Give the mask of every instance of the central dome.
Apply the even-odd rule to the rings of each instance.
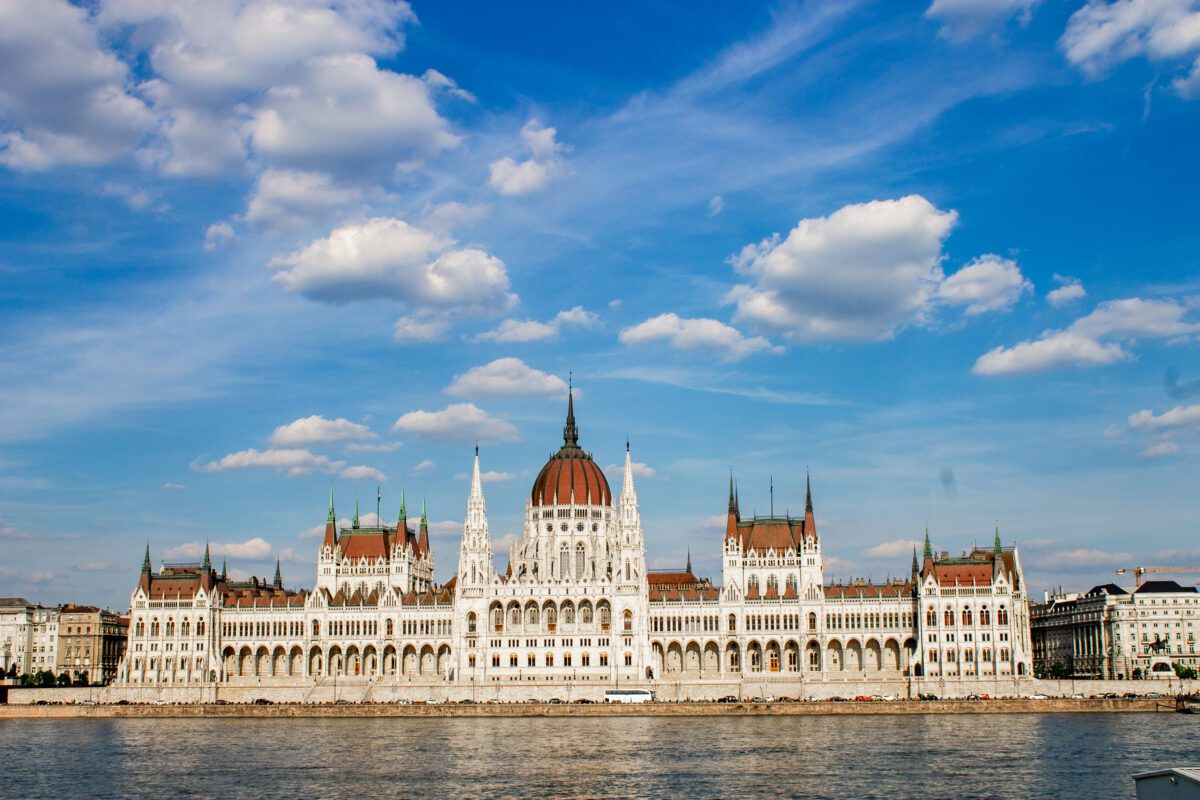
[[[612,504],[612,494],[606,478],[591,456],[578,446],[578,432],[573,411],[573,392],[569,391],[568,415],[564,429],[564,443],[558,452],[551,457],[539,473],[533,485],[531,499],[533,506],[564,505],[574,503],[578,505],[590,504],[608,506]]]

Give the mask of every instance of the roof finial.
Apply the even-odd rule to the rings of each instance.
[[[330,485],[330,493],[327,519],[327,523],[335,523],[336,519],[334,507],[334,487],[332,479]]]
[[[686,572],[691,574],[692,570],[692,562],[690,554],[690,546],[687,551],[687,555]]]
[[[997,521],[995,530],[994,549],[994,555],[998,558],[1002,552],[1002,545],[998,528],[998,521]]]
[[[573,408],[573,373],[569,373],[568,412],[563,434],[564,438],[564,447],[578,447],[578,429],[576,425]]]
[[[733,471],[730,467],[729,495],[728,504],[728,513],[737,515],[738,510],[736,498]]]
[[[927,524],[925,528],[924,547],[924,552],[923,554],[925,559],[932,559],[933,555],[928,528]]]
[[[208,576],[211,570],[211,564],[209,544],[206,539],[205,551],[201,567],[203,575]]]
[[[770,476],[769,491],[770,504],[769,505],[769,514],[771,518],[774,518],[773,493],[773,476],[774,475]]]
[[[810,475],[806,467],[806,512],[812,512],[813,508],[811,494],[811,488]]]
[[[142,566],[142,574],[150,574],[151,570],[150,549],[148,541],[147,541],[144,558]]]
[[[407,517],[406,512],[405,489],[403,481],[402,480],[401,491],[401,499],[399,515],[398,527],[403,528],[403,524]]]
[[[355,510],[353,519],[352,524],[352,529],[357,529],[360,527],[359,504],[357,492],[355,494]]]
[[[282,580],[281,573],[280,560],[278,557],[276,567],[273,583],[275,589],[282,589]]]
[[[228,577],[227,564],[227,560],[223,559],[222,571],[220,576],[222,581],[227,581]]]
[[[919,568],[917,557],[917,552],[916,547],[914,544],[912,554],[912,562],[911,569],[914,576],[918,574]]]

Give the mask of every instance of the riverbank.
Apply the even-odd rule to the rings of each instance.
[[[1073,699],[1054,698],[1045,700],[929,701],[666,703],[624,704],[566,704],[538,703],[489,704],[287,704],[258,705],[208,704],[152,705],[0,705],[0,719],[63,718],[269,718],[324,717],[592,717],[615,716],[788,716],[955,714],[1086,713],[1172,712],[1171,701],[1148,699]]]

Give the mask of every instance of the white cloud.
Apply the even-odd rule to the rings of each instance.
[[[315,240],[305,248],[273,260],[271,265],[282,268],[273,278],[287,289],[319,301],[341,303],[365,299],[392,298],[413,306],[470,306],[494,310],[510,307],[516,298],[508,292],[509,280],[505,265],[497,258],[476,248],[454,249],[452,240],[394,218],[375,218],[362,222],[348,222],[334,229],[328,237]]]
[[[528,396],[566,397],[568,385],[560,378],[530,367],[518,358],[508,357],[494,360],[488,364],[472,368],[462,375],[457,375],[444,391],[448,395],[462,397],[505,397]]]
[[[217,461],[213,461],[203,464],[194,461],[191,466],[194,471],[210,473],[234,470],[263,468],[286,472],[290,476],[297,476],[309,474],[314,471],[333,473],[340,471],[345,467],[345,461],[334,461],[323,455],[315,455],[307,449],[291,448],[274,448],[264,451],[249,449],[229,454]]]
[[[418,476],[426,474],[432,470],[436,465],[432,460],[424,459],[413,467],[410,474],[414,476]]]
[[[184,491],[186,486],[176,483],[168,482],[164,483],[162,488],[167,491]]]
[[[109,562],[89,561],[91,562],[78,562],[71,565],[72,570],[82,572],[107,572],[116,569],[115,565]]]
[[[110,181],[105,183],[101,189],[100,194],[106,197],[113,197],[122,200],[133,212],[140,212],[150,210],[157,212],[169,210],[165,203],[156,203],[156,196],[146,189],[122,182]]]
[[[331,176],[325,173],[282,169],[268,169],[259,176],[242,218],[246,221],[276,229],[300,227],[335,212],[359,204],[363,201],[363,192],[356,188],[337,184]]]
[[[450,329],[450,321],[446,314],[423,309],[417,313],[400,317],[394,325],[393,335],[395,342],[403,344],[420,344],[441,341],[445,339]]]
[[[318,415],[297,419],[292,422],[276,427],[270,438],[272,446],[291,447],[308,444],[330,444],[346,442],[360,442],[378,437],[365,425],[355,423],[343,418],[330,420]]]
[[[633,473],[636,478],[653,478],[656,474],[656,470],[643,462],[632,461],[631,468]],[[624,464],[610,464],[605,467],[605,471],[612,475],[623,475]],[[726,518],[722,515],[721,520],[723,525]]]
[[[132,76],[126,64],[102,46],[87,10],[61,0],[8,0],[0,5],[0,119],[0,164],[19,171],[40,171],[59,165],[100,165],[128,157],[143,136],[151,131],[156,120],[143,101],[131,93]]]
[[[207,544],[211,558],[224,557],[254,559],[263,559],[272,555],[272,546],[261,537],[255,537],[242,542],[188,542],[169,549],[163,555],[164,560],[200,560]]]
[[[477,99],[472,93],[459,87],[455,81],[437,70],[427,69],[421,78],[434,92],[444,92],[456,98],[471,103],[476,103]]]
[[[463,533],[463,525],[462,521],[447,520],[442,521],[430,521],[428,524],[429,534],[432,539],[457,538]]]
[[[1016,15],[1021,25],[1027,24],[1032,16],[1033,9],[1042,0],[934,0],[925,12],[926,16],[942,23],[941,33],[950,39],[960,40],[970,38],[1002,25]]]
[[[350,480],[367,480],[379,482],[387,482],[387,476],[379,470],[371,467],[361,466],[352,466],[345,469],[340,473],[340,477]]]
[[[486,204],[467,204],[455,201],[451,201],[433,205],[426,205],[421,212],[420,219],[422,226],[432,231],[442,234],[448,234],[462,227],[470,225],[486,217],[490,209]]]
[[[310,564],[313,559],[312,555],[300,553],[294,548],[289,547],[280,550],[278,556],[281,561],[287,563]]]
[[[966,315],[971,316],[994,311],[1008,310],[1018,301],[1021,295],[1032,290],[1033,286],[1022,274],[1014,261],[992,254],[986,254],[975,259],[941,282],[936,295],[941,301],[953,305],[966,306]]]
[[[1113,2],[1092,0],[1072,15],[1059,43],[1067,59],[1088,74],[1096,75],[1121,62],[1143,56],[1153,61],[1176,63],[1193,60],[1190,73],[1176,78],[1174,86],[1183,96],[1192,97],[1200,84],[1200,9],[1193,0],[1117,0]]]
[[[1102,303],[1087,315],[1077,320],[1065,330],[1047,331],[1038,339],[1025,341],[1011,347],[997,347],[980,357],[972,368],[976,374],[994,375],[1041,371],[1067,366],[1089,366],[1106,365],[1127,360],[1132,357],[1122,344],[1139,339],[1170,339],[1190,336],[1200,332],[1200,323],[1186,319],[1190,309],[1172,300],[1145,300],[1138,297]]]
[[[480,475],[481,481],[483,484],[505,482],[513,479],[517,476],[510,472],[490,470],[492,471],[481,471]],[[471,473],[461,472],[455,474],[455,480],[468,480],[472,478]]]
[[[500,442],[517,440],[517,430],[512,424],[492,417],[472,403],[457,403],[439,411],[416,410],[402,415],[393,426],[394,431],[406,432],[431,441],[458,442]]]
[[[914,548],[920,550],[923,546],[923,541],[899,539],[881,543],[867,549],[863,554],[866,558],[879,559],[898,559],[904,557],[911,557]]]
[[[545,127],[537,120],[531,120],[522,128],[521,137],[531,157],[519,163],[509,156],[492,162],[489,166],[488,187],[499,194],[514,196],[529,194],[541,191],[551,182],[563,174],[565,167],[561,154],[564,149],[556,140],[556,128]]]
[[[724,211],[725,203],[723,199],[720,195],[716,195],[709,200],[707,214],[710,218],[718,215]]]
[[[1157,416],[1147,409],[1140,410],[1129,417],[1128,423],[1130,428],[1136,430],[1159,430],[1200,424],[1200,403],[1184,406],[1177,406]]]
[[[1150,459],[1162,457],[1174,454],[1179,451],[1179,446],[1176,442],[1165,441],[1154,443],[1147,446],[1139,452],[1139,457],[1145,459]]]
[[[1111,552],[1090,548],[1079,548],[1050,554],[1038,560],[1042,563],[1060,566],[1065,568],[1112,567],[1127,566],[1132,560],[1132,555],[1124,552]]]
[[[782,349],[761,336],[747,337],[736,329],[717,320],[708,318],[682,318],[673,313],[665,313],[623,330],[619,333],[619,340],[626,345],[634,345],[666,340],[673,348],[684,350],[700,350],[715,353],[725,361],[737,361],[757,352],[781,353]]]
[[[347,453],[385,453],[397,451],[403,446],[402,442],[370,443],[356,443],[347,444],[343,449]]]
[[[30,540],[33,538],[30,534],[7,523],[0,519],[0,540]]]
[[[899,199],[847,205],[827,217],[803,219],[782,241],[778,234],[757,244],[748,245],[730,260],[738,272],[751,278],[751,283],[737,286],[729,295],[737,305],[736,318],[796,340],[835,339],[876,340],[892,338],[900,327],[926,322],[931,301],[942,279],[942,244],[958,219],[954,211],[940,211],[922,196],[912,195]]]
[[[227,244],[236,238],[236,234],[232,226],[228,223],[223,221],[211,224],[206,230],[203,246],[203,250],[211,252]]]
[[[489,341],[507,343],[517,343],[535,341],[544,341],[556,339],[563,328],[594,328],[602,325],[599,316],[586,310],[581,306],[576,306],[571,309],[559,312],[554,318],[547,322],[508,319],[503,321],[496,329],[475,336],[475,341]]]
[[[1077,278],[1055,274],[1053,279],[1059,283],[1059,287],[1047,293],[1046,299],[1054,308],[1060,308],[1086,296],[1086,292],[1081,282]]]

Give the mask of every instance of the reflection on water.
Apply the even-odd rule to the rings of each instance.
[[[295,720],[0,720],[0,798],[331,797],[840,797],[1133,797],[1132,774],[1152,767],[1200,763],[1196,717],[1165,714],[1012,714],[734,718],[301,719]]]

